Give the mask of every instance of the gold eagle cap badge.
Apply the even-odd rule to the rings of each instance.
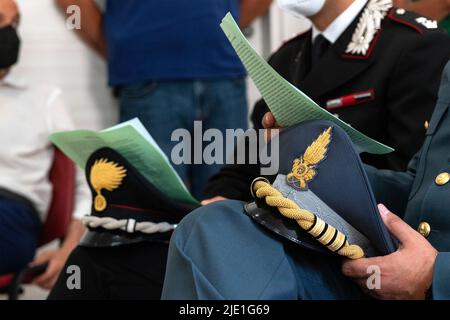
[[[289,185],[295,189],[302,191],[308,190],[308,183],[314,179],[317,174],[317,170],[316,169],[318,164],[325,159],[332,136],[332,127],[329,127],[310,145],[307,148],[304,153],[300,158],[293,161],[292,171],[286,177],[288,185]]]
[[[107,159],[102,158],[95,161],[91,169],[90,174],[90,181],[93,188],[97,194],[94,200],[94,207],[96,211],[102,211],[106,209],[107,203],[106,198],[101,194],[101,190],[104,189],[108,191],[112,191],[118,188],[122,183],[123,179],[126,175],[126,170],[123,166],[119,166],[119,165]]]

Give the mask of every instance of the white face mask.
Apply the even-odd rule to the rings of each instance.
[[[324,5],[326,0],[277,0],[278,6],[282,9],[296,16],[301,16],[310,17],[315,15],[320,12]]]

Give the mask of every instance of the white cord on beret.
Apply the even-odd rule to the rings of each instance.
[[[107,217],[86,216],[82,218],[82,223],[86,226],[93,228],[97,228],[101,227],[108,230],[119,230],[125,231],[129,233],[141,232],[146,234],[161,233],[167,232],[175,229],[177,225],[175,224],[170,224],[166,222],[152,223],[154,222],[137,222],[133,219],[124,219],[118,220],[113,218]]]

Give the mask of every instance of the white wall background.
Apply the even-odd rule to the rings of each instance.
[[[23,42],[20,65],[16,68],[16,72],[32,82],[45,82],[57,85],[63,89],[66,102],[69,106],[76,123],[81,128],[98,129],[110,126],[117,121],[118,113],[117,103],[111,96],[110,91],[106,85],[106,70],[104,62],[78,38],[74,32],[67,29],[65,23],[65,16],[55,5],[53,0],[17,0],[22,14],[20,32]],[[294,18],[280,11],[274,3],[268,15],[255,22],[250,40],[256,49],[266,58],[286,40],[303,31],[309,27],[307,20]],[[251,109],[260,96],[250,79],[248,85],[249,108]],[[101,4],[105,0],[96,0]]]

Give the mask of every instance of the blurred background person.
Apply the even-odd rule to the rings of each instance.
[[[17,32],[18,10],[14,0],[0,0],[0,82],[0,143],[2,147],[0,154],[0,275],[18,271],[33,260],[37,247],[42,225],[45,220],[51,200],[52,187],[48,177],[53,160],[54,149],[47,138],[49,134],[58,131],[75,129],[73,123],[61,98],[61,89],[49,85],[30,83],[25,79],[18,77],[11,68],[17,64],[20,48],[20,39]],[[77,177],[74,217],[61,247],[55,250],[42,252],[31,265],[47,264],[47,269],[42,275],[35,279],[35,283],[45,288],[51,288],[72,249],[76,246],[85,229],[78,218],[90,211],[90,193],[80,171]]]
[[[170,157],[172,149],[178,142],[170,140],[174,130],[184,128],[193,133],[195,120],[202,121],[203,132],[212,127],[224,133],[226,129],[246,129],[248,124],[245,77],[245,71],[237,56],[219,26],[222,19],[228,11],[238,20],[241,15],[243,27],[247,27],[258,14],[265,12],[272,1],[240,0],[202,0],[188,1],[180,0],[163,2],[132,0],[127,1],[106,0],[103,12],[99,5],[91,0],[56,0],[65,12],[69,5],[79,5],[82,15],[80,33],[84,39],[108,61],[109,85],[114,88],[120,103],[120,122],[138,117],[166,154]],[[203,164],[191,165],[181,164],[174,167],[196,197],[200,198],[208,177],[217,172],[220,166]]]

